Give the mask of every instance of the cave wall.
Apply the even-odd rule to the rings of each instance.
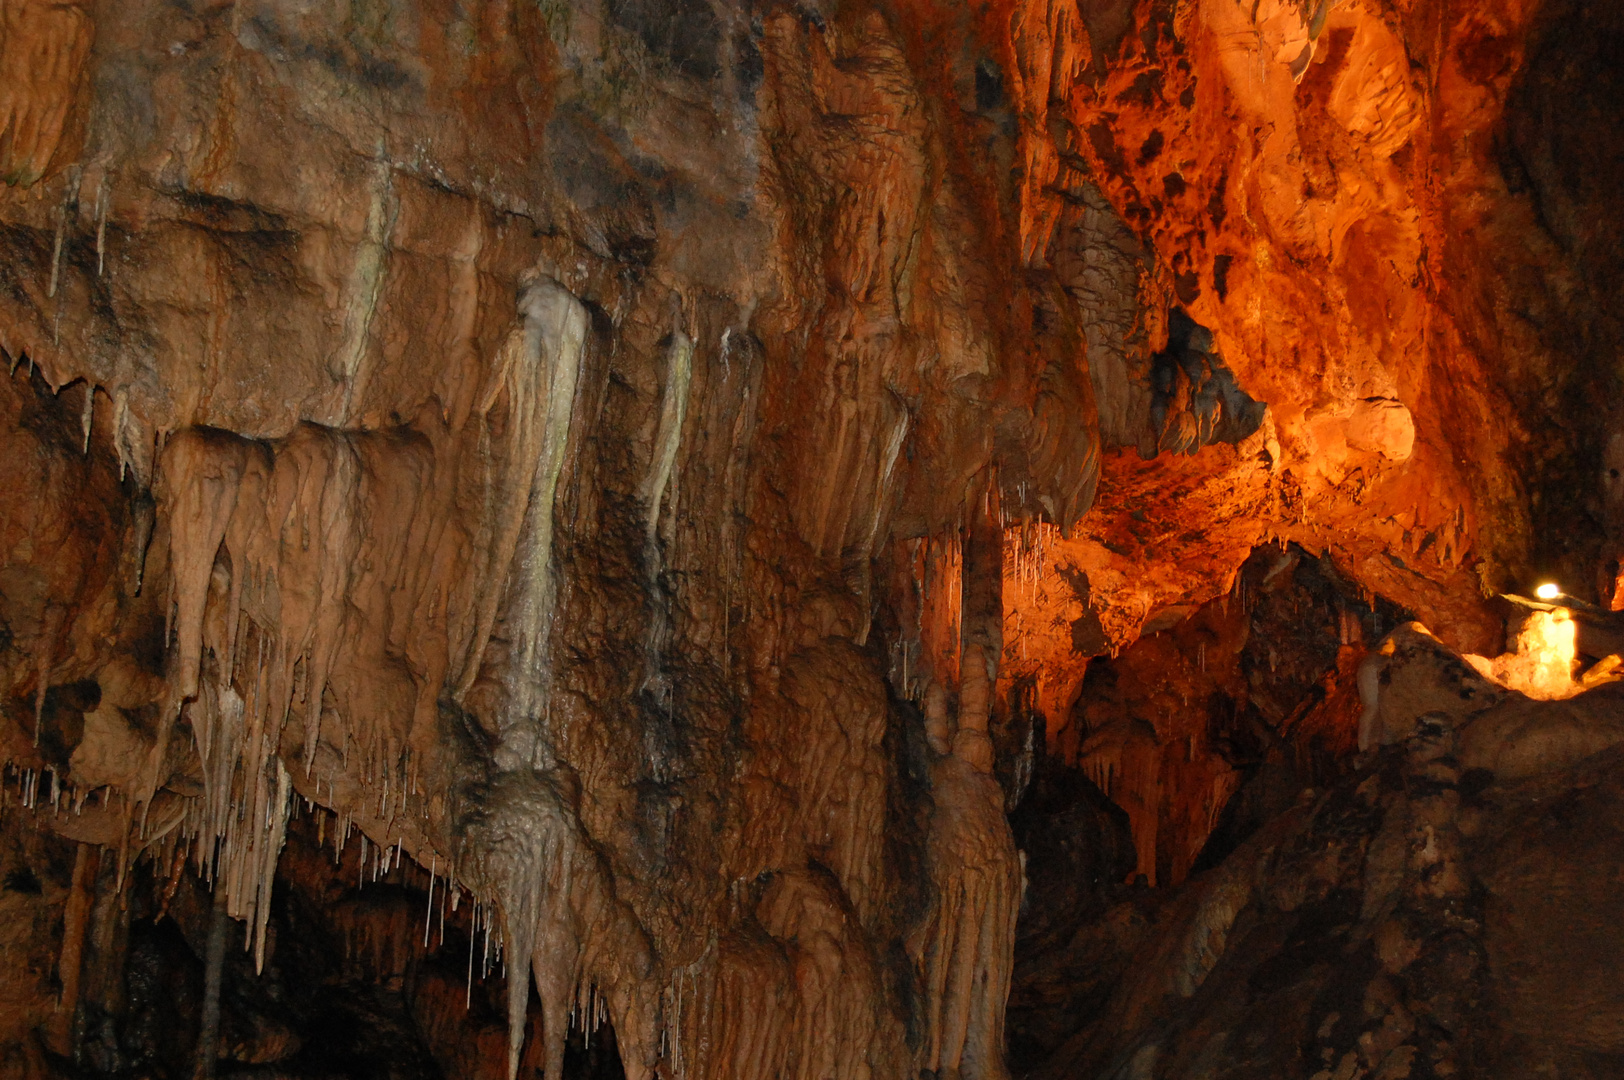
[[[1577,21],[1616,34],[1609,14],[1585,4],[1115,2],[1003,4],[457,3],[6,3],[0,52],[13,70],[0,141],[0,346],[12,362],[4,428],[14,469],[1,524],[10,791],[46,829],[133,862],[189,863],[216,885],[260,964],[274,962],[272,885],[292,806],[306,800],[485,913],[486,945],[507,961],[508,1069],[538,1044],[556,1074],[572,1004],[603,995],[628,1075],[1002,1075],[1003,1011],[1023,869],[1005,819],[1046,751],[1083,766],[1074,715],[1091,663],[1235,591],[1243,562],[1265,540],[1289,541],[1430,624],[1451,646],[1494,654],[1500,625],[1481,597],[1551,571],[1609,600],[1617,499],[1593,465],[1613,430],[1585,401],[1616,379],[1607,227],[1586,227],[1618,171],[1568,167],[1616,84],[1573,86],[1558,61]]]

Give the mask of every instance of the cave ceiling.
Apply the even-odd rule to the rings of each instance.
[[[1336,876],[1294,864],[1246,879],[1228,852],[1331,828],[1297,803],[1391,743],[1398,788],[1439,760],[1534,781],[1537,743],[1567,766],[1616,742],[1612,713],[1539,650],[1569,617],[1499,600],[1554,580],[1603,634],[1624,550],[1619,296],[1624,142],[1617,137],[1619,14],[1592,0],[807,0],[0,1],[0,338],[6,483],[0,491],[0,675],[10,859],[73,863],[28,894],[68,905],[24,977],[3,977],[5,1028],[34,1077],[90,1044],[64,1000],[129,1012],[96,978],[107,889],[152,892],[193,937],[228,919],[255,971],[293,970],[297,904],[342,922],[348,875],[411,885],[400,935],[463,942],[469,975],[412,975],[413,1024],[446,1075],[566,1075],[566,1035],[608,1027],[626,1077],[1004,1078],[1007,1029],[1045,1075],[1204,1076],[1195,1025],[1148,1056],[1127,1037],[1182,992],[1135,974],[1102,1013],[1125,1034],[1066,1043],[1021,967],[1061,924],[1031,904],[1074,887],[1033,860],[1064,845],[1030,818],[1063,801],[1100,877],[1165,890],[1209,871],[1180,903],[1218,939],[1286,874]],[[1387,896],[1469,907],[1481,894],[1395,857]],[[1446,869],[1478,850],[1446,806],[1413,795],[1406,820],[1444,836]],[[1087,947],[1128,956],[1157,918],[1142,898]],[[1505,809],[1490,885],[1531,904]],[[1405,705],[1405,671],[1455,687],[1470,707]],[[1377,848],[1392,830],[1353,801],[1335,827]],[[237,1061],[277,1062],[263,1031]],[[1406,1016],[1447,1007],[1413,986]],[[1507,956],[1527,942],[1489,919]]]

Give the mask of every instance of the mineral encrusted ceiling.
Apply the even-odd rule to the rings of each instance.
[[[1454,655],[1502,652],[1505,612],[1486,598],[1549,577],[1607,608],[1624,546],[1620,380],[1620,15],[1599,0],[1042,0],[736,3],[731,0],[355,0],[349,3],[0,0],[0,344],[13,369],[0,400],[9,477],[0,504],[8,865],[17,927],[64,903],[62,923],[6,945],[4,1044],[39,1077],[69,1058],[102,1074],[83,1016],[125,1017],[117,911],[150,891],[193,939],[236,918],[267,986],[310,959],[286,938],[304,902],[410,989],[413,1029],[446,1075],[565,1074],[566,1034],[608,1026],[627,1077],[1005,1077],[1005,996],[1027,946],[1104,904],[1028,857],[1082,857],[1020,814],[1065,813],[1101,875],[1167,888],[1210,868],[1150,937],[1125,907],[1049,956],[1137,956],[1099,1027],[1049,1031],[1051,1001],[1022,981],[1013,1030],[1055,1075],[1201,1076],[1200,1013],[1161,1042],[1134,1041],[1203,983],[1238,913],[1270,896],[1351,889],[1328,864],[1236,868],[1259,844],[1392,846],[1402,819],[1444,845],[1429,863],[1389,853],[1364,907],[1319,944],[1402,911],[1481,921],[1510,956],[1532,939],[1480,913],[1470,874],[1517,889],[1513,798],[1483,831],[1403,778],[1480,769],[1529,785],[1614,743],[1607,697],[1522,706],[1539,642],[1475,673]],[[344,872],[427,893],[422,942],[465,941],[469,988],[403,970],[376,942],[415,939],[418,917],[365,921],[316,854],[324,843]],[[1444,991],[1413,981],[1385,996],[1413,1020],[1383,1052],[1463,1068],[1460,1048],[1414,1032]],[[507,1030],[478,1036],[475,976],[496,987]],[[1390,755],[1382,777],[1346,792],[1358,753]],[[195,1023],[222,1024],[218,956]],[[1415,959],[1390,934],[1379,947],[1394,979]],[[276,1063],[262,1031],[235,1061]],[[1307,811],[1298,791],[1331,786],[1331,809]],[[192,896],[201,875],[222,914]]]

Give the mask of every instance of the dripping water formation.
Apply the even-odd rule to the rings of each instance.
[[[1367,1080],[1624,1076],[1624,832],[1624,425],[1622,85],[1624,14],[1588,0],[1307,0],[956,4],[575,0],[319,5],[0,0],[0,458],[0,1076],[31,1080]]]

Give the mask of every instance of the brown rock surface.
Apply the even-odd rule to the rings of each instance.
[[[1594,964],[1606,924],[1586,917],[1565,938],[1527,915],[1541,873],[1574,905],[1603,902],[1578,865],[1617,854],[1578,825],[1547,849],[1531,840],[1537,797],[1604,813],[1617,698],[1597,671],[1533,702],[1514,649],[1481,673],[1457,653],[1502,654],[1505,615],[1484,597],[1554,576],[1573,595],[1614,607],[1624,535],[1619,418],[1619,14],[1595,0],[996,0],[978,5],[627,0],[347,3],[0,0],[0,343],[12,370],[0,398],[0,647],[7,933],[0,950],[0,1071],[23,1076],[282,1070],[288,1075],[577,1075],[854,1080],[1005,1077],[1006,997],[1020,1059],[1056,1075],[1197,1076],[1231,1064],[1341,1077],[1500,1068],[1524,1048],[1557,1075],[1600,1075],[1618,1049]],[[1276,1011],[1285,1035],[1245,1058]]]

